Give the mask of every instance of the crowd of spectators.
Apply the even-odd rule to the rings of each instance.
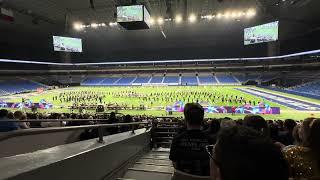
[[[198,104],[187,104],[184,112],[185,118],[185,126],[183,131],[174,137],[171,146],[169,159],[171,159],[175,168],[173,179],[193,179],[189,177],[209,177],[218,180],[234,180],[238,179],[255,180],[269,180],[307,179],[320,179],[320,119],[311,118],[301,121],[296,121],[289,119],[282,121],[266,121],[263,117],[256,115],[248,115],[242,120],[237,120],[233,121],[230,118],[203,120],[204,113],[203,108]]]
[[[33,128],[45,128],[56,127],[77,126],[88,125],[109,124],[120,123],[143,122],[147,122],[148,119],[147,116],[133,116],[127,115],[117,114],[113,112],[109,113],[95,114],[87,114],[65,113],[26,113],[19,111],[11,112],[5,109],[0,109],[0,132],[6,132]],[[132,128],[137,129],[143,127],[143,125],[137,125],[133,126],[118,126],[114,127],[104,128],[103,135],[109,135],[132,130]],[[80,135],[79,140],[83,140],[90,139],[98,137],[98,129],[95,128],[91,129],[87,129]],[[30,120],[30,122],[27,121]]]

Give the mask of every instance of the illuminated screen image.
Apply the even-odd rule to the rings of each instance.
[[[121,6],[117,7],[117,22],[130,22],[139,21],[143,21],[143,5],[135,5],[131,6]]]
[[[145,6],[144,9],[144,20],[149,27],[150,27],[151,23],[151,17],[147,9],[146,8]]]
[[[247,45],[261,43],[267,42],[276,41],[278,40],[279,32],[279,21],[275,21],[277,22],[272,22],[270,23],[257,26],[249,28],[246,28],[244,31],[244,45]]]
[[[73,38],[57,36],[53,36],[54,51],[74,52],[82,52],[82,40],[77,38]]]

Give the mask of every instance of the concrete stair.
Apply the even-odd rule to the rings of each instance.
[[[133,166],[134,167],[129,168],[123,178],[118,178],[118,180],[167,180],[171,180],[172,174],[174,170],[174,169],[170,160],[169,159],[169,150],[164,148],[160,148],[152,151],[149,153],[141,157]]]

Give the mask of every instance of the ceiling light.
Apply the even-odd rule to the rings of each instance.
[[[80,30],[84,28],[84,25],[80,23],[74,23],[73,26],[75,30]]]
[[[93,28],[97,28],[98,26],[98,24],[96,23],[92,23],[91,26]]]
[[[219,20],[222,16],[222,14],[220,13],[219,14],[218,12],[217,17]]]
[[[196,16],[193,14],[191,14],[188,19],[190,23],[194,23],[196,20]]]
[[[180,23],[182,22],[182,16],[181,15],[177,15],[175,18],[175,22],[179,24]]]
[[[246,14],[247,17],[252,17],[256,15],[256,13],[255,9],[249,9]]]
[[[159,17],[157,21],[159,25],[162,25],[164,22],[163,18],[161,17]]]
[[[151,24],[149,25],[154,25],[155,23],[155,22],[154,18],[150,18],[149,23]]]
[[[224,15],[225,18],[228,18],[232,15],[228,12],[226,12]]]
[[[236,12],[232,12],[231,16],[232,18],[236,18],[237,17],[237,13]]]
[[[237,18],[238,16],[238,18],[242,16],[244,14],[242,12],[238,12],[236,16]]]

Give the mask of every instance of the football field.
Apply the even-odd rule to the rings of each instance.
[[[72,110],[69,108],[74,104],[84,104],[88,105],[99,104],[103,104],[107,106],[116,106],[127,107],[126,110],[118,110],[119,113],[135,115],[167,116],[166,107],[173,106],[178,102],[188,103],[189,102],[198,102],[205,106],[232,106],[239,107],[249,102],[252,104],[257,105],[262,102],[272,107],[280,107],[281,115],[261,115],[268,119],[290,119],[301,120],[309,116],[320,117],[320,100],[313,99],[254,87],[240,86],[168,86],[146,87],[131,87],[72,87],[68,88],[51,90],[40,93],[35,92],[33,93],[1,97],[2,101],[19,103],[23,97],[33,103],[44,101],[53,105],[51,109],[39,109],[40,112],[80,112],[76,109]],[[234,119],[243,118],[245,114],[236,114],[206,113],[206,117],[215,118],[230,117]],[[138,110],[130,107],[139,107],[144,106],[146,110]],[[182,116],[182,112],[173,112],[173,116]],[[87,113],[94,113],[94,110],[88,110]],[[75,97],[81,97],[80,100],[75,100]],[[107,113],[113,110],[106,110]]]

